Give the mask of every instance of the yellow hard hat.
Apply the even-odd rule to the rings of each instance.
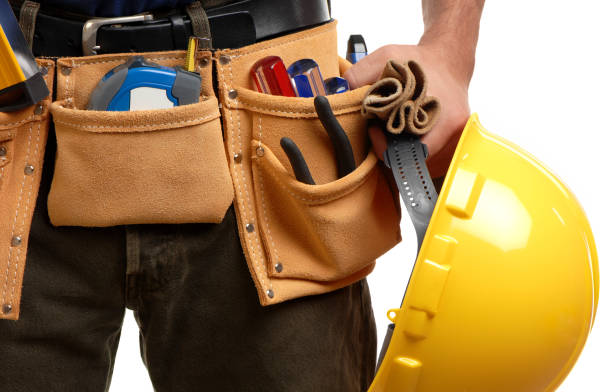
[[[574,196],[550,171],[522,149],[485,130],[473,114],[462,134],[428,227],[401,308],[390,310],[389,317],[396,327],[370,392],[553,392],[565,378],[578,358],[593,325],[598,299],[599,281],[597,255],[591,229],[583,211]]]

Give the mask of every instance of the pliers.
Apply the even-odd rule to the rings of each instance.
[[[314,106],[320,121],[327,133],[332,143],[336,158],[338,178],[342,178],[355,170],[356,166],[352,146],[346,133],[334,115],[328,100],[325,96],[317,96],[314,100]],[[283,137],[280,142],[281,145],[290,162],[297,180],[306,184],[315,185],[314,179],[313,179],[307,164],[301,151],[294,141],[288,137]]]

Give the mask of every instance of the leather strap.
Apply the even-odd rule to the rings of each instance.
[[[192,22],[192,27],[193,33],[196,37],[203,38],[208,38],[208,40],[200,41],[208,46],[201,46],[202,49],[212,49],[213,47],[210,25],[208,18],[204,9],[200,1],[196,1],[185,8],[186,12]]]
[[[30,1],[25,1],[21,6],[19,14],[19,24],[22,30],[27,43],[31,50],[32,47],[34,36],[37,15],[40,8],[40,4],[36,2]]]
[[[173,40],[174,47],[181,47],[185,46],[186,50],[186,44],[189,38],[189,33],[186,27],[185,21],[182,16],[174,14],[169,16],[168,18],[170,22]]]

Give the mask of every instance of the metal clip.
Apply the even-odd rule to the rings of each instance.
[[[96,18],[86,21],[83,27],[82,36],[82,45],[83,55],[96,55],[101,48],[97,43],[97,33],[99,28],[106,25],[122,24],[129,23],[150,21],[153,20],[153,15],[149,13],[143,14],[129,16],[108,18]]]

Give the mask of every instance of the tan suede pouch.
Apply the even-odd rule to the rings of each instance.
[[[109,55],[58,60],[58,101],[51,105],[57,140],[57,151],[54,176],[48,200],[50,221],[57,226],[109,226],[126,224],[173,223],[219,223],[233,200],[233,192],[223,143],[218,102],[213,93],[210,53],[201,52],[198,63],[202,78],[201,99],[199,103],[167,109],[121,112],[92,111],[84,110],[90,95],[98,82],[108,71],[126,61],[130,55]],[[160,64],[170,66],[183,64],[185,52],[145,53],[145,58]]]
[[[18,320],[20,311],[22,284],[28,246],[30,227],[40,184],[45,147],[47,139],[49,122],[49,107],[51,100],[50,96],[38,104],[16,112],[0,113],[0,319]],[[44,78],[50,91],[52,90],[55,71],[54,61],[49,60],[37,60],[38,64],[46,71]]]
[[[369,85],[346,93],[327,96],[331,106],[351,142],[357,165],[357,170],[338,180],[333,147],[315,112],[313,98],[291,98],[257,93],[251,83],[248,71],[257,60],[269,55],[279,55],[287,65],[301,58],[315,58],[325,77],[337,76],[347,69],[348,64],[337,57],[336,21],[319,27],[236,50],[220,51],[214,55],[218,64],[218,84],[226,136],[226,148],[230,157],[230,167],[235,189],[235,202],[242,245],[262,303],[267,305],[306,295],[323,293],[345,286],[366,276],[374,267],[375,259],[392,247],[400,240],[398,207],[381,164],[371,150],[367,136],[366,121],[360,113],[362,101]],[[280,145],[280,138],[289,136],[301,149],[317,185],[307,185],[296,180],[289,162]]]

